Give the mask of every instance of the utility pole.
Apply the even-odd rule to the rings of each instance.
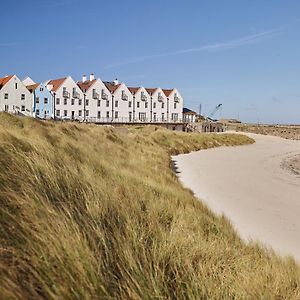
[[[201,102],[199,105],[199,116],[201,116],[202,106]]]

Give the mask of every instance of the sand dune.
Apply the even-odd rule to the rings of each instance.
[[[226,215],[243,238],[247,240],[251,239],[258,240],[267,246],[272,246],[278,253],[283,255],[290,254],[300,261],[300,176],[291,170],[290,165],[297,166],[300,153],[300,141],[288,140],[277,137],[252,134],[246,134],[255,139],[256,143],[251,145],[235,147],[223,147],[186,154],[173,157],[179,172],[178,176],[185,186],[189,188],[215,212]]]

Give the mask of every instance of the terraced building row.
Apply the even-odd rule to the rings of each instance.
[[[156,122],[182,122],[183,106],[183,99],[177,89],[170,89],[135,87],[128,87],[124,83],[120,83],[116,80],[110,82],[95,78],[92,73],[88,78],[84,75],[80,81],[75,81],[72,77],[68,76],[63,78],[48,80],[43,83],[36,83],[30,77],[26,77],[22,82],[16,75],[6,76],[0,79],[0,111],[4,111],[16,114],[21,114],[44,119],[52,118],[59,119],[76,120],[86,122],[104,123],[117,122],[141,122],[145,123]]]

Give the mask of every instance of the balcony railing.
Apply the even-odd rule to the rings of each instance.
[[[141,100],[144,101],[148,100],[147,99],[147,96],[142,94],[141,96]]]
[[[174,96],[174,102],[179,103],[180,101],[179,97],[178,96]]]
[[[70,93],[66,91],[63,91],[63,97],[66,98],[70,98]]]
[[[93,99],[98,100],[99,100],[99,93],[93,92],[93,96],[92,94]]]
[[[163,97],[162,96],[158,96],[158,101],[161,102],[163,101]]]
[[[124,92],[121,97],[123,101],[124,100],[127,101],[128,99],[128,97]]]
[[[74,91],[73,90],[72,96],[73,98],[77,99],[81,96],[80,95],[78,92]]]
[[[107,94],[103,92],[101,95],[101,98],[104,100],[108,100],[108,95]]]

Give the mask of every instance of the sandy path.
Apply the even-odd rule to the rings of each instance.
[[[258,240],[266,245],[271,246],[280,254],[291,254],[300,262],[300,177],[283,167],[283,162],[300,154],[300,141],[287,140],[276,137],[251,134],[246,134],[256,140],[255,144],[245,146],[216,148],[172,157],[179,172],[178,176],[185,186],[189,188],[215,212],[226,215],[240,234],[242,238]]]

